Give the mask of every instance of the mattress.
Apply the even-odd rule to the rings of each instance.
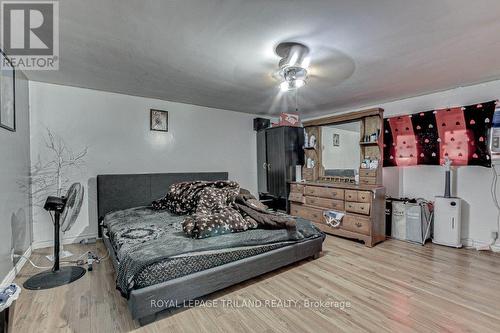
[[[173,258],[164,260],[147,266],[134,278],[134,288],[137,289],[149,286],[187,275],[246,258],[270,251],[287,245],[288,241],[276,244],[233,249],[229,250],[213,251],[206,253],[201,252],[196,255],[189,255],[177,256]]]
[[[296,221],[301,231],[296,235],[288,235],[289,231],[283,230],[268,230],[256,229],[240,233],[217,236],[202,240],[188,238],[182,231],[181,224],[184,217],[171,214],[167,211],[154,211],[147,207],[139,207],[107,214],[104,220],[104,224],[107,229],[106,233],[115,252],[118,262],[118,272],[117,283],[124,296],[133,289],[139,289],[236,261],[254,256],[283,247],[307,239],[324,235],[309,222],[304,220]],[[132,275],[125,271],[130,266],[130,262],[134,262],[134,269],[137,262],[141,262],[140,269],[135,269]],[[158,259],[154,260],[138,259],[141,255]]]

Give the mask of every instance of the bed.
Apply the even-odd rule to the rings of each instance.
[[[97,176],[99,232],[110,254],[117,276],[117,287],[127,299],[129,308],[133,319],[144,325],[155,320],[157,314],[166,311],[170,307],[179,307],[186,302],[301,260],[311,257],[317,258],[321,252],[324,235],[313,228],[310,222],[301,219],[297,221],[299,236],[289,234],[287,230],[270,230],[256,229],[239,233],[222,235],[201,240],[186,237],[179,228],[183,217],[171,214],[167,211],[154,211],[148,206],[152,201],[164,196],[170,185],[181,181],[204,180],[226,180],[229,176],[224,171],[214,173],[189,173],[102,175]],[[138,253],[142,253],[142,259],[137,259]],[[156,306],[161,301],[162,307]]]

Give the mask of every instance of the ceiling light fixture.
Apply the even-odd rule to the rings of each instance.
[[[305,85],[307,77],[307,68],[310,62],[309,52],[309,48],[303,44],[290,42],[281,43],[276,47],[276,54],[282,58],[279,63],[279,69],[277,73],[281,80],[280,87],[281,91],[293,91]]]
[[[284,92],[288,91],[292,91],[297,89],[305,85],[305,80],[299,79],[295,79],[293,80],[288,81],[286,80],[281,82],[280,85],[280,90]]]

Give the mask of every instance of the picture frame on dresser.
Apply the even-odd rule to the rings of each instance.
[[[15,96],[15,69],[12,63],[5,53],[0,49],[1,64],[0,69],[0,127],[7,130],[14,132],[16,131],[16,119]]]

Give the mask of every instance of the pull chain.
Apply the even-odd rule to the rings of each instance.
[[[298,89],[295,89],[295,110],[298,115]]]

